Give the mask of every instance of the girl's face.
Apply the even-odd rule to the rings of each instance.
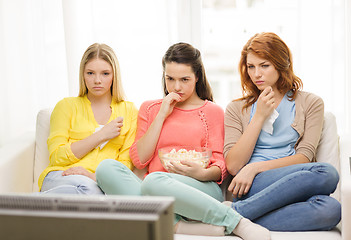
[[[99,58],[94,58],[87,62],[85,66],[84,73],[84,78],[88,91],[88,97],[94,97],[111,96],[111,91],[110,89],[112,85],[113,79],[113,71],[111,65],[106,61]]]
[[[184,102],[191,98],[195,96],[197,97],[196,89],[196,85],[197,79],[191,67],[191,66],[185,64],[181,64],[174,62],[169,62],[171,63],[166,63],[165,68],[165,82],[166,88],[169,93],[174,92],[180,95],[181,99],[180,102]]]
[[[271,62],[265,59],[261,58],[257,55],[252,53],[248,53],[247,58],[247,71],[249,76],[251,80],[256,86],[259,90],[263,91],[266,87],[270,86],[274,89],[276,89],[276,84],[279,78],[279,73]]]

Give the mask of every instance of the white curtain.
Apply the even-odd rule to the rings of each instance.
[[[60,99],[70,96],[77,96],[79,86],[78,82],[79,66],[82,54],[88,46],[95,42],[105,43],[109,45],[115,50],[121,66],[122,80],[128,100],[133,101],[138,107],[145,99],[162,98],[161,83],[161,59],[168,46],[177,38],[177,34],[169,34],[176,31],[177,24],[173,24],[177,15],[173,12],[171,1],[155,0],[150,1],[138,0],[127,1],[121,0],[0,0],[0,79],[1,83],[0,106],[0,146],[28,131],[34,131],[37,112],[43,108],[53,108]]]
[[[51,107],[60,98],[67,95],[67,88],[68,84],[67,80],[66,61],[63,29],[62,20],[62,6],[61,1],[27,0],[0,0],[0,84],[1,88],[0,101],[0,133],[0,145],[4,144],[8,140],[16,137],[29,130],[34,130],[36,114],[40,108]]]
[[[115,51],[120,63],[123,83],[128,99],[134,102],[139,106],[143,100],[141,97],[148,98],[162,97],[161,86],[161,60],[164,53],[170,43],[169,32],[169,22],[171,12],[167,11],[167,1],[159,0],[146,1],[140,0],[125,1],[123,0],[63,0],[63,6],[64,24],[66,44],[67,64],[69,83],[69,93],[73,96],[77,94],[78,90],[78,72],[80,60],[83,53],[88,46],[95,42],[105,43],[111,46]]]
[[[206,0],[75,0],[0,0],[0,146],[28,131],[34,131],[37,112],[43,108],[53,108],[61,98],[78,95],[78,75],[81,56],[87,47],[94,42],[106,43],[114,49],[120,62],[123,83],[128,99],[139,107],[144,100],[162,98],[161,81],[161,59],[164,53],[171,44],[180,41],[188,42],[205,52],[205,47],[202,31],[202,4]],[[327,108],[337,116],[340,133],[351,131],[349,94],[351,90],[349,85],[351,55],[350,46],[351,7],[347,0],[309,1],[300,0],[300,9],[298,19],[302,34],[295,36],[297,45],[288,42],[295,56],[295,67],[305,83],[305,90],[315,92],[324,98]],[[320,34],[320,41],[327,37],[332,44],[320,49],[309,47],[319,43],[309,37],[313,34]],[[309,20],[310,13],[317,11],[318,19]],[[299,53],[312,53],[298,62]],[[273,0],[261,0],[249,2],[269,3]],[[316,62],[318,67],[310,69],[310,62]],[[234,41],[230,44],[242,46],[243,42]],[[238,7],[247,1],[236,0]],[[234,27],[240,23],[227,24],[227,28]],[[250,16],[245,16],[242,21],[250,21]],[[213,66],[205,65],[209,71]],[[346,26],[342,19],[346,16]],[[326,73],[328,77],[320,80]],[[221,58],[213,64],[220,63]],[[286,30],[284,38],[289,34]],[[233,68],[237,67],[233,61]],[[218,41],[227,41],[223,38]],[[345,14],[341,9],[346,9]],[[325,66],[325,58],[328,62]]]

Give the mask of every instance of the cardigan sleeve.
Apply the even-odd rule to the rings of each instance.
[[[71,149],[71,145],[69,142],[69,134],[70,124],[72,116],[72,110],[71,112],[70,102],[64,99],[57,103],[51,115],[50,122],[50,132],[49,137],[47,141],[50,159],[50,166],[66,166],[70,165],[79,161],[80,159],[76,158]]]
[[[239,140],[243,133],[245,129],[244,125],[248,123],[244,123],[244,117],[242,113],[242,102],[240,101],[234,101],[229,103],[226,109],[224,120],[225,137],[224,138],[224,157],[227,157],[226,156],[230,150],[236,143]],[[244,110],[247,114],[246,110]]]
[[[208,139],[208,146],[212,151],[212,155],[209,166],[218,166],[221,170],[221,178],[216,183],[221,184],[226,177],[228,173],[227,172],[226,166],[223,155],[224,132],[224,127],[223,123],[224,119],[224,113],[222,109],[218,106],[214,104],[215,108],[205,117],[208,119],[208,130],[209,134]]]
[[[128,125],[129,127],[128,131],[126,134],[124,141],[117,158],[116,160],[120,161],[122,163],[132,170],[133,167],[132,162],[129,154],[129,150],[135,139],[136,132],[137,126],[137,121],[138,111],[134,104],[130,103],[126,105],[127,111],[126,110],[127,115],[128,123],[123,122],[123,125]]]
[[[300,123],[305,125],[303,127],[304,129],[303,134],[298,141],[296,148],[296,152],[305,155],[310,161],[314,161],[318,144],[319,142],[323,126],[324,114],[324,104],[323,100],[319,97],[313,94],[309,94],[304,101],[306,103],[310,103],[305,107],[304,111],[304,122]]]

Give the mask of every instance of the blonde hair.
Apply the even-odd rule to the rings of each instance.
[[[84,77],[84,72],[86,64],[92,59],[98,58],[104,60],[110,64],[112,68],[113,74],[113,79],[112,83],[111,90],[112,99],[117,102],[123,101],[125,99],[125,95],[123,89],[121,79],[120,69],[118,60],[112,48],[105,44],[93,43],[95,44],[90,45],[84,53],[82,57],[80,65],[79,78],[79,97],[85,96],[88,92]]]

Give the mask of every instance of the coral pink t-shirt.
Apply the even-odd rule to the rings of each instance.
[[[136,142],[144,135],[160,110],[162,100],[145,101],[141,106],[139,110],[136,138],[130,149],[130,156],[134,165],[139,169],[149,167],[146,174],[157,171],[162,171],[166,172],[161,163],[158,154],[158,149],[165,147],[180,146],[207,147],[212,150],[212,155],[209,166],[218,166],[221,170],[222,177],[217,183],[221,183],[227,174],[226,168],[223,155],[224,133],[224,111],[217,105],[207,100],[200,108],[185,110],[175,107],[171,113],[164,122],[156,148],[152,157],[143,164],[140,161],[138,154]]]

